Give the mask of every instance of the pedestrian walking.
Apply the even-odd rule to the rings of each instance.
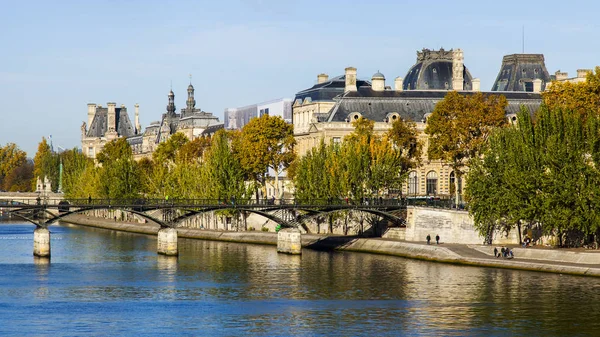
[[[431,238],[429,234],[428,234],[426,238],[427,243],[429,246]]]
[[[436,244],[440,245],[439,244],[440,236],[438,235],[437,234],[435,238],[436,240]]]
[[[503,247],[502,245],[501,252],[502,257],[506,257],[506,250],[504,246]]]
[[[497,247],[494,247],[494,255],[497,259],[498,255],[498,251]]]

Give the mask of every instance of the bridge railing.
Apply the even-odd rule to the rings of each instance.
[[[267,207],[286,205],[292,207],[319,207],[338,206],[342,208],[363,207],[381,207],[418,206],[442,208],[455,208],[453,199],[436,197],[405,197],[401,198],[371,198],[355,199],[347,198],[309,199],[273,199],[275,198],[242,200],[228,199],[178,199],[174,198],[164,199],[96,199],[89,198],[85,199],[50,199],[32,200],[28,199],[18,200],[0,200],[0,207],[4,206],[13,208],[19,206],[56,205],[65,204],[78,207],[137,207],[144,208],[187,207],[191,208],[200,207],[242,207],[246,206],[259,207]],[[464,208],[459,205],[459,209]]]

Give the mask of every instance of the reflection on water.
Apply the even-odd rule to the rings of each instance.
[[[52,226],[52,261],[35,259],[32,255],[33,226],[18,224],[0,225],[0,254],[0,326],[7,334],[61,334],[70,330],[74,334],[165,334],[173,331],[194,335],[287,335],[353,335],[537,335],[564,336],[593,334],[600,327],[593,313],[600,309],[599,279],[505,270],[447,265],[385,256],[352,253],[304,251],[302,256],[277,254],[275,247],[179,239],[180,257],[156,255],[156,237],[74,226]],[[37,318],[32,324],[29,319],[33,315]],[[70,319],[76,313],[77,320]]]

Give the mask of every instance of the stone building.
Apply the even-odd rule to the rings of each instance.
[[[344,137],[354,131],[352,121],[363,117],[374,121],[375,133],[382,134],[391,128],[391,123],[398,118],[414,122],[419,133],[419,138],[424,146],[423,165],[410,173],[409,178],[402,191],[403,195],[449,195],[454,184],[454,173],[449,166],[440,161],[428,161],[426,155],[428,138],[424,131],[428,117],[433,111],[436,104],[443,99],[449,90],[455,90],[467,95],[480,91],[480,81],[472,77],[464,65],[462,51],[430,51],[426,49],[417,53],[417,62],[409,71],[404,80],[400,77],[395,78],[393,89],[385,85],[385,76],[378,72],[372,76],[371,81],[356,80],[357,69],[352,67],[346,68],[345,74],[330,80],[323,74],[318,75],[318,83],[310,88],[297,93],[293,108],[293,122],[297,153],[302,156],[323,139],[326,143],[342,141]],[[489,93],[505,95],[508,101],[506,112],[507,118],[513,119],[522,105],[532,112],[538,108],[541,102],[540,92],[527,92],[507,91]]]
[[[594,71],[591,69],[577,69],[577,73],[576,77],[569,77],[568,73],[566,72],[561,72],[560,70],[556,71],[552,79],[558,82],[571,82],[575,83],[584,82],[586,79],[588,74]],[[551,83],[547,83],[548,86]]]
[[[82,152],[90,158],[95,158],[96,154],[100,152],[106,143],[120,137],[133,137],[140,134],[141,128],[139,121],[139,105],[135,104],[135,125],[132,124],[128,116],[126,107],[123,105],[118,109],[115,102],[108,102],[106,108],[91,102],[88,105],[88,115],[87,122],[82,123],[81,130]]]
[[[92,158],[101,150],[105,143],[120,137],[125,137],[132,148],[135,160],[150,156],[159,144],[166,141],[173,134],[179,131],[191,140],[200,137],[210,136],[223,127],[223,123],[219,122],[218,118],[211,113],[203,111],[196,107],[196,101],[194,97],[194,88],[191,82],[187,89],[186,107],[176,113],[175,96],[172,90],[168,93],[168,103],[160,121],[153,122],[142,132],[139,120],[139,105],[135,104],[135,127],[129,120],[126,107],[116,108],[116,103],[108,103],[108,108],[103,108],[94,104],[88,104],[88,122],[82,125],[82,145],[83,153]]]

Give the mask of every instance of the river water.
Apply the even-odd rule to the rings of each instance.
[[[276,254],[276,247],[180,239],[180,258],[169,258],[156,255],[156,237],[67,225],[52,225],[52,258],[50,264],[32,257],[33,226],[20,223],[0,223],[0,335],[86,336],[123,335],[256,336],[477,336],[530,335],[557,336],[600,335],[600,283],[599,279],[552,274],[450,265],[359,253],[303,251],[302,257]]]

